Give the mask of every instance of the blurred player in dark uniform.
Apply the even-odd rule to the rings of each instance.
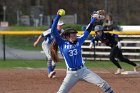
[[[119,42],[118,44],[118,41],[114,38],[116,38],[116,35],[115,34],[105,33],[104,34],[103,28],[104,27],[100,25],[96,25],[94,30],[96,34],[96,36],[92,38],[90,46],[91,48],[93,44],[96,44],[93,42],[97,41],[97,44],[99,40],[100,41],[106,45],[111,47],[110,58],[109,56],[111,62],[112,61],[118,68],[118,70],[114,73],[117,74],[122,74],[120,73],[124,71],[124,69],[122,69],[122,68],[118,62],[117,58],[118,59],[123,62],[127,63],[133,66],[134,67],[134,71],[137,71],[137,69],[139,66],[139,64],[137,64],[131,61],[127,58],[125,58],[122,54],[121,46]]]

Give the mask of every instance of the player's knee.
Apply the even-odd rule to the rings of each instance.
[[[48,60],[52,60],[51,57],[48,57]]]
[[[124,61],[126,60],[123,59],[118,59],[123,62]]]
[[[119,58],[120,61],[124,62],[128,60],[128,59],[121,57],[123,58]]]
[[[52,65],[52,60],[48,60],[48,64],[47,62],[48,65]]]
[[[115,60],[115,58],[111,56],[110,58],[109,56],[110,61],[114,62]]]

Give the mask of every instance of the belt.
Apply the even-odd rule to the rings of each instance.
[[[68,68],[68,71],[76,71],[84,67],[84,65],[79,66],[81,67],[72,68]]]

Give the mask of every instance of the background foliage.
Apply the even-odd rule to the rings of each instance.
[[[2,20],[2,16],[3,12],[2,6],[5,5],[7,6],[6,15],[7,20],[12,24],[16,23],[16,19],[17,11],[22,11],[20,12],[24,15],[30,15],[31,13],[30,11],[32,6],[36,6],[40,7],[44,15],[55,15],[57,10],[60,8],[64,8],[66,10],[66,14],[75,14],[75,12],[78,16],[78,23],[81,24],[86,24],[90,18],[90,15],[93,11],[101,9],[106,9],[108,13],[111,13],[116,21],[117,24],[126,25],[140,25],[140,17],[139,19],[140,13],[140,7],[139,9],[140,0],[69,0],[71,1],[65,0],[0,0],[0,21]],[[106,8],[105,4],[105,1],[108,1],[106,5],[108,6]]]

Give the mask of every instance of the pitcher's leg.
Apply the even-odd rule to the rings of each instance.
[[[88,69],[87,69],[86,73],[83,78],[84,80],[90,83],[92,83],[96,85],[102,89],[105,93],[115,93],[109,84],[99,76]]]
[[[78,79],[78,77],[73,73],[67,73],[67,74],[60,87],[57,93],[68,93],[69,90],[77,83]]]

